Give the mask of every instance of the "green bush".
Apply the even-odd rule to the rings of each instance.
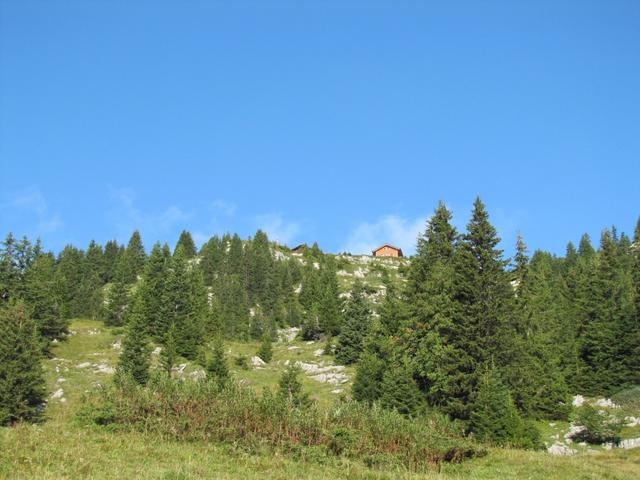
[[[82,421],[100,425],[116,425],[120,428],[129,428],[174,439],[225,442],[253,452],[266,448],[277,449],[282,452],[293,452],[313,458],[324,451],[377,464],[382,462],[418,469],[444,462],[456,462],[483,453],[474,443],[463,438],[451,422],[440,416],[425,416],[410,418],[377,406],[370,407],[357,402],[342,402],[326,411],[319,410],[315,404],[295,406],[281,395],[276,395],[267,389],[260,395],[250,388],[231,381],[225,383],[184,381],[169,378],[165,375],[153,375],[147,386],[127,385],[123,388],[110,387],[91,393],[78,416]]]
[[[593,444],[599,444],[607,442],[618,443],[620,440],[620,433],[623,423],[618,417],[609,415],[605,412],[601,413],[589,403],[575,409],[572,419],[574,424],[585,428],[573,435],[572,439],[576,441],[582,441]]]
[[[247,370],[249,369],[248,360],[246,355],[239,354],[234,357],[233,361],[235,365],[239,368],[243,370]]]
[[[337,427],[329,433],[327,447],[336,455],[341,455],[344,451],[348,450],[352,447],[355,442],[354,435],[352,431],[346,428],[342,427]]]

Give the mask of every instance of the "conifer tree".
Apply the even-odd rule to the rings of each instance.
[[[210,358],[207,362],[206,367],[208,378],[216,381],[220,385],[226,384],[230,378],[230,373],[224,350],[224,344],[221,338],[218,338],[214,340]]]
[[[497,445],[506,445],[529,448],[537,448],[539,441],[539,434],[533,429],[529,428],[520,416],[507,388],[502,382],[496,369],[489,365],[480,377],[479,386],[473,405],[469,424],[476,437],[481,441]]]
[[[415,299],[426,287],[433,266],[438,263],[448,264],[454,256],[455,244],[458,235],[455,229],[451,224],[452,215],[443,202],[440,202],[432,217],[428,220],[424,234],[419,237],[417,241],[416,254],[412,260],[411,267],[408,273],[408,294]]]
[[[11,303],[5,306],[0,307],[0,425],[10,425],[18,421],[37,421],[41,415],[41,407],[44,403],[45,385],[41,363],[40,347],[35,325],[28,317],[23,304]]]
[[[251,305],[258,304],[268,313],[275,300],[272,294],[273,284],[272,273],[274,269],[274,263],[269,244],[267,235],[259,229],[249,244],[246,255],[247,273],[247,289],[249,302]]]
[[[92,276],[96,276],[99,281],[95,282],[101,286],[107,282],[106,278],[107,274],[106,271],[105,256],[102,247],[93,240],[91,241],[85,255],[85,275]]]
[[[60,307],[55,284],[55,260],[51,254],[39,254],[29,268],[25,275],[24,299],[28,316],[33,320],[37,327],[38,333],[42,338],[44,351],[48,351],[49,345],[53,340],[61,340],[67,332],[68,321],[61,316]]]
[[[146,256],[139,231],[135,230],[129,240],[129,241],[124,254],[124,262],[121,267],[125,282],[129,284],[134,283],[137,279],[138,275],[142,274],[144,266],[146,260]]]
[[[630,247],[630,253],[632,257],[631,270],[631,274],[635,297],[635,313],[633,322],[628,332],[626,332],[627,337],[627,341],[623,347],[626,351],[623,356],[628,374],[627,381],[636,384],[640,384],[640,218],[639,218],[634,232],[633,243]]]
[[[214,278],[220,275],[225,255],[223,241],[217,236],[213,236],[203,246],[200,252],[200,256],[201,260],[200,264],[204,275],[206,285],[211,286],[214,284]]]
[[[220,289],[219,296],[222,307],[222,316],[225,335],[229,338],[233,338],[241,340],[248,340],[250,335],[250,321],[247,294],[240,276],[236,274],[226,275],[224,281],[220,282]]]
[[[308,311],[314,304],[318,304],[321,299],[322,288],[319,270],[315,268],[313,262],[308,262],[305,267],[299,295],[298,299],[303,308]]]
[[[516,307],[519,329],[518,336],[514,341],[514,348],[519,352],[511,356],[516,360],[509,364],[504,375],[510,385],[518,385],[514,389],[513,399],[520,410],[532,416],[559,419],[566,418],[569,412],[569,397],[565,377],[575,371],[577,359],[576,334],[569,315],[564,286],[553,269],[554,261],[552,255],[536,251],[519,286]]]
[[[352,388],[352,393],[355,400],[366,402],[370,405],[381,398],[382,392],[382,387],[384,372],[388,369],[391,353],[391,345],[386,328],[378,322],[372,328],[371,332],[364,342],[364,350],[358,362]]]
[[[229,246],[225,261],[224,273],[228,275],[236,275],[242,280],[245,276],[245,263],[243,242],[237,234],[234,234],[232,238],[228,242]],[[241,284],[245,287],[244,280]]]
[[[142,385],[146,384],[149,378],[150,356],[150,346],[148,342],[146,320],[144,316],[144,305],[141,297],[138,292],[134,297],[132,303],[131,308],[127,316],[127,329],[122,344],[122,352],[119,358],[116,372],[118,380],[122,380],[126,377],[129,377],[139,384]]]
[[[381,386],[381,391],[380,402],[383,407],[391,410],[395,410],[404,415],[414,415],[418,413],[422,407],[423,403],[421,392],[413,378],[410,363],[407,359],[397,359],[391,363],[390,367],[385,370]]]
[[[475,389],[478,369],[493,359],[503,362],[509,360],[508,352],[518,352],[513,348],[514,330],[513,320],[514,294],[505,267],[507,263],[502,257],[502,251],[497,248],[499,241],[495,228],[489,223],[488,213],[478,197],[474,203],[472,216],[454,259],[455,273],[454,280],[455,298],[458,306],[453,335],[456,339],[456,357],[452,360],[455,365],[455,385],[453,389],[462,409],[453,415],[465,418],[468,414],[468,400]]]
[[[398,334],[400,329],[401,324],[405,323],[408,316],[408,310],[406,300],[402,298],[398,288],[393,283],[389,278],[387,273],[383,278],[383,282],[385,286],[385,295],[379,310],[381,324],[386,334],[394,336]]]
[[[260,346],[258,351],[257,356],[261,358],[264,362],[269,363],[273,357],[272,340],[268,332],[265,332],[262,337]]]
[[[207,297],[202,274],[195,264],[190,266],[184,256],[183,249],[179,246],[172,257],[162,297],[163,309],[163,317],[168,325],[175,324],[176,332],[175,340],[178,353],[189,359],[195,358],[202,343],[202,337],[207,314]]]
[[[178,357],[175,338],[176,336],[176,331],[175,324],[172,323],[164,337],[164,345],[160,353],[160,358],[162,370],[170,376],[173,367],[176,363]]]
[[[164,256],[160,244],[156,243],[153,247],[150,255],[144,269],[143,281],[138,287],[142,299],[145,319],[146,318],[148,333],[157,340],[161,340],[166,334],[168,327],[163,309],[163,299],[162,295],[168,274],[168,261]]]
[[[516,244],[516,253],[514,259],[514,267],[513,274],[516,287],[517,291],[524,281],[526,276],[529,259],[527,253],[527,247],[521,235],[518,234]]]
[[[302,384],[299,379],[299,376],[302,370],[294,363],[290,363],[285,369],[279,381],[278,388],[278,397],[286,401],[296,407],[302,407],[307,406],[310,402],[308,395],[304,392]]]
[[[175,248],[174,253],[181,246],[183,250],[183,254],[186,259],[190,259],[195,257],[197,255],[197,251],[195,243],[189,231],[183,230],[181,233]]]
[[[335,263],[332,258],[327,260],[322,269],[320,276],[320,285],[322,286],[318,304],[319,322],[321,330],[329,335],[335,335],[339,334],[342,321],[341,309],[337,276]]]
[[[116,278],[108,290],[104,311],[104,320],[106,325],[113,326],[124,326],[126,319],[127,309],[129,302],[129,287],[126,282],[126,278],[128,269],[125,258],[121,257],[116,274]]]
[[[305,341],[314,341],[319,339],[321,335],[319,308],[318,304],[314,303],[309,310],[305,313],[301,329],[301,333],[302,337]]]
[[[17,286],[19,282],[19,274],[15,257],[15,240],[13,235],[10,231],[5,240],[2,242],[0,250],[0,302],[8,302],[10,298],[15,297]]]
[[[458,235],[451,223],[451,214],[444,204],[440,203],[427,225],[425,233],[419,238],[417,251],[409,271],[409,282],[407,291],[408,319],[402,331],[407,354],[414,364],[414,374],[420,387],[425,393],[430,404],[455,417],[464,416],[465,406],[472,386],[469,379],[473,372],[473,362],[462,341],[460,306],[456,300],[454,263],[456,252]],[[383,319],[388,315],[383,313]]]
[[[336,348],[336,360],[341,363],[347,365],[356,362],[359,358],[364,346],[364,340],[369,332],[371,324],[371,313],[365,297],[364,287],[362,283],[357,281],[354,285],[351,296],[346,303],[344,314],[344,322],[340,334]]]
[[[120,252],[120,248],[116,240],[111,240],[106,242],[104,249],[103,257],[103,261],[104,273],[103,283],[109,283],[114,280],[119,256]]]
[[[62,317],[68,319],[79,316],[84,308],[83,302],[84,298],[81,294],[81,286],[83,278],[83,252],[71,245],[67,245],[58,256],[55,273],[55,279],[58,297],[61,303],[60,305]]]

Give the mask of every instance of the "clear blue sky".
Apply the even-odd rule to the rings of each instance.
[[[236,231],[245,237],[260,227],[283,242],[317,241],[327,251],[363,251],[377,243],[392,242],[411,251],[415,235],[441,198],[454,210],[456,225],[464,227],[475,195],[482,196],[510,254],[518,231],[530,246],[562,254],[567,241],[589,232],[597,242],[601,228],[613,224],[630,234],[640,213],[640,1],[626,1],[339,1],[58,1],[0,0],[0,231],[41,237],[46,247],[57,250],[69,242],[83,247],[93,238],[101,242],[114,238],[126,241],[134,227],[140,229],[147,248],[156,240],[174,242],[183,227],[192,231],[199,242],[217,232]]]

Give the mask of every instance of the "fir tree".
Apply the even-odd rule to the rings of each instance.
[[[355,400],[366,402],[371,404],[380,399],[382,392],[382,386],[384,373],[388,368],[390,360],[390,355],[391,345],[387,335],[386,328],[379,324],[375,324],[369,336],[365,339],[364,346],[364,350],[357,365],[354,379],[352,389],[353,396]]]
[[[365,297],[364,287],[362,283],[358,281],[354,285],[351,296],[346,303],[345,308],[343,325],[336,348],[336,360],[341,363],[347,365],[356,362],[360,356],[364,346],[364,339],[367,335],[370,329],[371,319],[371,313]]]
[[[176,331],[175,324],[171,324],[171,325],[164,337],[164,345],[160,353],[161,369],[170,376],[174,365],[175,365],[178,357],[175,338],[176,336]]]
[[[37,327],[38,333],[42,337],[44,350],[47,351],[52,340],[60,340],[67,334],[68,321],[61,316],[60,309],[60,303],[57,297],[55,285],[55,260],[51,254],[40,254],[31,265],[25,275],[24,299],[29,318],[33,320]]]
[[[404,415],[414,415],[419,412],[423,404],[422,396],[418,387],[413,378],[410,363],[407,359],[397,359],[390,364],[390,367],[384,371],[381,387],[380,403],[384,408],[395,410]]]
[[[257,356],[261,358],[264,362],[269,363],[273,357],[272,340],[269,334],[265,332],[262,337],[261,343],[257,353]]]
[[[150,255],[144,269],[143,281],[139,286],[140,294],[142,298],[143,306],[149,334],[159,340],[163,338],[167,331],[168,327],[164,314],[162,292],[164,291],[165,283],[168,273],[168,262],[163,253],[160,244],[156,243],[153,247]]]
[[[207,362],[206,367],[208,378],[216,381],[220,385],[226,384],[230,378],[230,373],[224,350],[224,344],[221,338],[217,338],[214,342],[209,360]]]
[[[272,273],[274,269],[274,263],[271,252],[267,235],[259,229],[249,244],[246,256],[247,274],[247,284],[248,300],[251,305],[260,304],[265,311],[269,312],[275,302],[273,296]]]
[[[539,441],[538,435],[535,429],[530,429],[520,416],[507,388],[501,381],[497,371],[494,367],[488,367],[480,377],[478,390],[475,396],[469,424],[471,429],[479,440],[496,445],[536,448]]]
[[[626,333],[628,340],[623,347],[626,351],[624,358],[626,369],[629,375],[627,380],[636,384],[640,384],[640,218],[639,218],[634,232],[633,243],[630,247],[630,254],[632,255],[631,274],[635,296],[635,312],[634,319],[629,332]]]
[[[127,309],[129,302],[129,287],[126,281],[127,272],[128,268],[124,257],[122,257],[118,267],[115,280],[108,290],[104,311],[104,320],[106,325],[113,326],[120,326],[125,325]]]
[[[100,286],[104,285],[107,281],[106,278],[107,274],[106,271],[105,256],[102,247],[93,240],[91,240],[85,256],[85,274],[90,276],[95,275],[97,278]]]
[[[124,262],[121,267],[124,281],[130,284],[136,282],[138,275],[142,274],[144,266],[146,260],[146,256],[139,231],[135,230],[133,233],[127,245],[124,255]]]
[[[321,335],[321,330],[319,316],[319,308],[317,303],[314,303],[310,309],[305,313],[303,323],[301,328],[301,332],[302,338],[306,341],[314,341],[319,339]]]
[[[299,367],[294,363],[290,363],[285,369],[279,381],[278,388],[278,397],[296,407],[302,407],[307,406],[310,402],[307,394],[304,392],[302,384],[299,379],[301,371]]]
[[[67,245],[58,256],[55,273],[56,292],[60,301],[61,315],[63,318],[68,319],[79,316],[84,308],[83,302],[84,298],[81,294],[81,286],[83,279],[83,252],[70,245]]]
[[[120,248],[116,240],[110,240],[105,244],[103,256],[103,262],[104,274],[103,283],[108,283],[112,282],[115,278],[116,270],[118,262],[118,258],[120,253]]]
[[[244,279],[245,275],[245,266],[244,249],[242,241],[238,235],[234,234],[232,238],[228,242],[229,246],[224,265],[224,273],[227,275],[237,275],[239,278]],[[245,285],[243,280],[242,285]]]
[[[521,235],[518,234],[516,244],[516,254],[514,258],[514,268],[513,272],[514,280],[517,290],[521,286],[524,281],[526,276],[529,259],[527,253],[527,247]]]
[[[0,302],[8,302],[10,298],[15,297],[18,283],[19,283],[19,273],[15,256],[15,240],[12,233],[9,232],[0,249]]]
[[[202,340],[207,313],[207,296],[201,271],[195,265],[190,266],[184,256],[182,248],[179,246],[170,262],[170,266],[162,295],[163,315],[166,325],[175,324],[176,332],[175,340],[178,353],[189,359],[194,359],[198,353]]]
[[[318,304],[319,322],[321,330],[327,334],[332,335],[337,335],[340,331],[342,320],[338,281],[337,279],[335,263],[333,259],[329,259],[325,264],[320,275],[320,285],[322,286]]]
[[[142,299],[140,295],[136,294],[133,299],[131,308],[128,314],[128,323],[125,335],[122,344],[122,352],[118,360],[117,373],[117,379],[122,380],[126,377],[133,379],[137,383],[141,385],[146,384],[149,378],[150,356],[150,347],[147,336],[146,320],[144,316],[144,307]]]
[[[195,257],[197,253],[196,245],[189,231],[183,230],[181,233],[175,248],[174,253],[180,246],[183,250],[183,254],[186,259],[190,259]]]
[[[495,229],[490,223],[485,207],[478,197],[475,202],[472,216],[454,259],[455,274],[454,279],[455,300],[458,306],[453,332],[456,339],[456,358],[453,359],[455,384],[452,389],[460,403],[460,411],[451,413],[464,419],[467,415],[468,400],[475,389],[478,369],[492,359],[508,361],[507,352],[517,351],[513,348],[514,330],[513,320],[514,294],[505,267],[507,263],[502,257],[502,251],[496,248],[500,240]]]
[[[518,288],[518,296],[516,305],[519,328],[519,336],[514,342],[513,360],[508,366],[504,375],[510,385],[518,385],[514,390],[514,401],[520,410],[532,416],[548,418],[566,418],[569,412],[569,397],[565,377],[576,369],[577,355],[574,328],[570,318],[563,284],[553,268],[554,260],[551,255],[536,251]]]
[[[413,363],[414,375],[420,387],[425,393],[430,404],[455,417],[463,416],[470,389],[474,365],[469,353],[465,348],[461,336],[459,307],[455,293],[455,271],[454,267],[457,233],[451,224],[451,214],[441,202],[426,226],[425,234],[419,238],[417,252],[409,271],[409,284],[407,294],[408,318],[402,330],[406,352]],[[383,319],[389,315],[383,312]]]
[[[40,347],[36,332],[35,324],[28,318],[24,305],[11,303],[6,306],[0,307],[0,425],[10,425],[18,421],[37,421],[40,417],[45,394],[45,384],[41,364]]]

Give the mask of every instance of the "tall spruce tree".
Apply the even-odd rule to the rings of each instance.
[[[389,338],[386,328],[378,322],[375,322],[370,333],[364,341],[364,349],[356,368],[352,389],[352,393],[355,400],[365,402],[371,405],[380,398],[383,392],[382,387],[384,373],[389,369],[392,353],[392,344]]]
[[[318,303],[319,322],[321,330],[329,335],[337,335],[340,331],[342,322],[341,305],[339,294],[339,288],[336,271],[335,261],[332,259],[327,259],[322,269],[320,276],[321,293]]]
[[[404,358],[399,358],[390,363],[390,367],[385,370],[381,386],[380,404],[385,408],[396,411],[404,415],[415,415],[421,410],[424,404],[423,397],[412,375],[413,370],[408,359]]]
[[[124,263],[121,268],[123,269],[124,281],[129,284],[133,283],[137,280],[138,276],[142,274],[146,259],[146,255],[140,234],[136,229],[131,236],[124,253]]]
[[[516,314],[518,318],[518,336],[514,341],[518,354],[512,356],[516,360],[509,365],[504,375],[510,385],[515,385],[513,399],[520,410],[532,416],[547,418],[566,418],[569,412],[569,397],[565,377],[575,371],[577,359],[575,331],[569,315],[568,305],[563,290],[564,286],[559,276],[554,270],[554,258],[549,254],[537,251],[526,267],[526,271],[517,289]]]
[[[179,354],[189,359],[193,359],[197,356],[202,340],[207,313],[207,297],[202,274],[195,264],[190,265],[184,255],[182,247],[178,247],[171,260],[169,270],[162,295],[163,315],[167,325],[175,324],[176,332],[176,347]]]
[[[479,387],[475,396],[470,417],[469,427],[478,439],[489,444],[531,449],[537,449],[542,446],[539,432],[534,424],[522,418],[512,399],[508,388],[502,381],[498,370],[492,365],[485,365],[479,379]]]
[[[161,245],[157,242],[153,247],[150,255],[144,269],[143,281],[138,287],[142,299],[145,319],[146,318],[148,333],[154,338],[158,340],[162,340],[167,332],[169,325],[166,323],[167,319],[164,314],[162,292],[163,294],[166,279],[168,275],[168,261],[163,254]]]
[[[124,257],[121,256],[114,281],[111,285],[107,293],[103,314],[105,324],[111,326],[123,326],[126,321],[127,310],[129,303],[129,286],[126,281],[128,269],[129,268]]]
[[[0,249],[0,302],[7,302],[16,295],[17,286],[19,282],[19,273],[16,262],[15,241],[13,234],[9,232],[6,238],[2,243]]]
[[[60,305],[55,284],[55,260],[52,254],[39,254],[25,274],[24,300],[28,316],[33,320],[37,327],[38,332],[42,340],[44,351],[48,352],[50,343],[55,340],[61,340],[66,334],[68,330],[68,321],[61,316]]]
[[[41,363],[40,347],[35,324],[29,319],[23,304],[13,302],[5,306],[0,307],[0,425],[10,425],[18,421],[35,421],[40,419],[45,395],[45,383]]]
[[[635,384],[640,384],[640,218],[639,218],[634,232],[633,243],[630,247],[630,253],[632,257],[631,272],[632,279],[635,296],[635,313],[633,321],[630,327],[630,331],[626,332],[627,340],[623,347],[626,351],[622,352],[627,371],[629,375],[628,380]]]
[[[409,310],[408,318],[402,330],[406,352],[414,366],[414,374],[420,387],[425,393],[430,404],[453,416],[463,416],[472,386],[468,378],[473,372],[473,362],[460,337],[460,332],[463,328],[460,324],[459,306],[455,294],[455,272],[454,265],[458,235],[451,223],[451,214],[442,201],[427,224],[425,232],[418,240],[417,251],[408,274],[407,302]]]
[[[458,402],[458,411],[451,412],[455,417],[468,418],[469,401],[477,385],[479,370],[490,361],[505,363],[511,360],[511,355],[518,353],[513,344],[514,332],[513,323],[514,292],[510,283],[509,275],[505,270],[506,262],[497,246],[500,240],[494,227],[490,224],[488,214],[483,203],[478,197],[474,203],[471,220],[456,252],[454,260],[454,281],[455,299],[458,307],[452,333],[456,343],[456,358],[451,361],[456,365],[452,369],[453,393]]]
[[[186,230],[183,230],[180,235],[174,251],[174,255],[176,250],[180,247],[183,249],[183,254],[186,259],[194,258],[197,254],[197,249],[194,241],[190,232]]]
[[[116,373],[118,380],[122,381],[125,377],[133,379],[138,384],[142,385],[146,384],[149,378],[150,358],[150,347],[147,335],[147,330],[143,300],[140,294],[136,293],[133,298],[131,308],[128,314],[128,323],[125,335],[122,344],[122,352],[119,358]]]
[[[341,363],[346,365],[354,363],[358,360],[364,347],[364,340],[369,332],[371,325],[371,311],[365,296],[365,292],[363,284],[358,280],[354,285],[350,296],[345,305],[344,318],[344,322],[338,339],[338,343],[336,347],[336,360]]]
[[[176,336],[176,329],[174,324],[172,323],[164,337],[164,345],[160,353],[161,369],[170,376],[173,368],[178,358],[175,338]]]
[[[226,384],[231,377],[224,350],[224,344],[222,338],[219,337],[214,340],[210,357],[206,363],[206,368],[209,379],[217,382],[221,386]]]

